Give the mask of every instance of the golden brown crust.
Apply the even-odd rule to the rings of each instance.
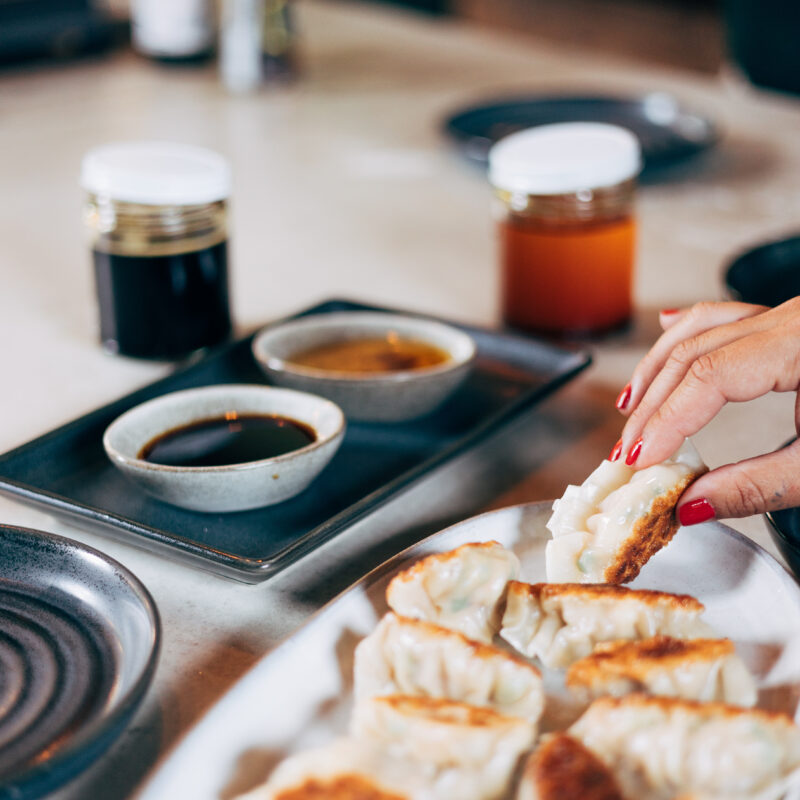
[[[410,581],[416,579],[420,573],[425,571],[434,563],[438,564],[460,559],[463,552],[471,550],[491,550],[503,547],[498,541],[488,541],[490,542],[467,543],[449,551],[429,555],[419,560],[393,577],[387,589],[387,597],[391,590],[392,584]]]
[[[618,698],[608,696],[597,699],[591,705],[586,713],[591,713],[598,709],[604,713],[619,708],[627,709],[631,708],[658,709],[666,713],[685,712],[700,717],[732,718],[747,716],[769,724],[784,724],[794,728],[795,724],[790,716],[782,712],[777,712],[754,708],[746,708],[715,702],[705,702],[660,696],[653,696],[640,693],[635,693]]]
[[[675,608],[701,613],[704,609],[703,604],[690,595],[669,593],[652,590],[631,589],[622,586],[610,584],[552,583],[529,584],[517,581],[509,581],[508,593],[525,594],[540,600],[564,597],[577,597],[592,601],[604,599],[634,600],[652,606],[668,604]]]
[[[643,683],[652,672],[674,669],[688,663],[711,661],[732,655],[735,651],[733,643],[727,639],[701,639],[685,640],[664,636],[655,636],[637,641],[620,641],[601,643],[596,646],[592,654],[574,663],[567,672],[566,681],[567,686],[591,686],[596,683],[615,678],[626,678]]]
[[[312,778],[305,781],[302,785],[286,789],[275,795],[275,800],[407,800],[405,796],[389,792],[376,785],[369,779],[356,773],[335,776],[329,779],[320,779]]]
[[[642,568],[653,555],[669,543],[679,528],[679,523],[674,513],[678,500],[687,487],[707,469],[702,472],[691,474],[678,484],[668,493],[656,498],[647,514],[636,522],[631,533],[616,552],[615,560],[604,570],[603,577],[606,582],[613,584],[627,583],[636,578]]]
[[[578,741],[563,733],[559,733],[547,738],[528,759],[523,777],[534,789],[534,795],[541,800],[625,800],[613,776],[598,758]]]
[[[403,627],[415,628],[427,634],[442,638],[448,638],[459,641],[463,646],[470,648],[472,655],[479,659],[488,659],[500,658],[511,661],[541,678],[541,672],[537,667],[515,654],[505,650],[473,640],[458,632],[427,621],[419,620],[397,614],[393,614],[398,622]]]
[[[388,706],[408,715],[431,717],[441,724],[464,725],[476,727],[496,727],[500,725],[518,724],[521,720],[500,713],[488,708],[473,706],[465,703],[438,698],[396,694],[373,698],[372,702]]]

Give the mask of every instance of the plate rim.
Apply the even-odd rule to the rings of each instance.
[[[81,727],[49,758],[37,763],[32,767],[18,769],[4,778],[0,796],[18,798],[36,797],[56,789],[74,778],[100,756],[118,736],[140,704],[152,682],[156,670],[162,643],[162,623],[156,603],[146,586],[134,573],[118,561],[100,550],[69,537],[30,527],[0,523],[0,537],[6,532],[22,536],[30,541],[47,540],[61,547],[97,558],[119,575],[145,612],[150,624],[151,638],[147,658],[131,686],[104,709],[102,714]],[[105,744],[102,738],[113,733],[115,733]],[[113,732],[118,725],[121,730]],[[62,769],[63,775],[57,776]],[[94,753],[93,748],[100,748]]]
[[[339,593],[307,618],[296,630],[282,638],[275,646],[267,651],[224,692],[166,752],[153,764],[133,795],[136,800],[156,800],[162,795],[156,794],[160,782],[169,779],[167,770],[173,758],[194,735],[201,735],[200,729],[207,727],[208,721],[229,698],[235,692],[247,681],[253,681],[257,672],[271,659],[283,656],[299,646],[301,638],[308,635],[307,629],[334,612],[340,601],[362,588],[366,589],[392,571],[397,569],[411,556],[435,540],[468,523],[472,523],[497,514],[518,512],[522,514],[553,507],[553,500],[525,502],[488,510],[456,522],[425,537],[400,551],[372,569]],[[764,561],[777,576],[784,588],[795,595],[800,610],[800,585],[786,568],[767,550],[749,537],[718,520],[712,520],[697,526],[711,528],[741,544]],[[795,721],[800,720],[800,706],[797,712]]]
[[[600,91],[594,93],[560,92],[554,87],[552,91],[523,93],[510,90],[508,94],[491,96],[455,107],[444,115],[440,123],[440,130],[462,149],[478,138],[493,143],[489,137],[466,133],[458,129],[458,121],[470,114],[491,112],[509,106],[542,103],[598,102],[640,108],[647,98],[657,95],[668,97],[674,102],[679,115],[701,121],[706,129],[706,136],[693,144],[691,152],[666,159],[666,163],[671,163],[703,152],[719,144],[724,134],[719,123],[693,107],[669,90],[654,90],[623,95],[607,94]],[[662,165],[662,158],[654,159],[643,153],[644,169],[656,169]],[[487,159],[466,153],[468,161],[483,164]],[[669,126],[653,122],[652,126],[661,130]],[[691,139],[682,139],[688,145],[692,145]]]

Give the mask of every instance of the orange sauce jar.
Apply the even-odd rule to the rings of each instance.
[[[624,325],[631,317],[636,225],[633,213],[636,176],[642,167],[639,143],[631,132],[615,126],[593,123],[569,123],[528,129],[503,139],[490,152],[490,177],[494,190],[500,257],[502,317],[512,327],[550,334],[600,333]]]

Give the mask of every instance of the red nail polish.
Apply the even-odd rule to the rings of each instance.
[[[632,388],[629,382],[623,389],[619,395],[617,399],[615,404],[616,408],[620,410],[624,410],[627,406],[631,398]]]
[[[714,508],[706,498],[700,498],[689,502],[682,506],[678,511],[678,515],[681,525],[686,526],[697,524],[713,519],[716,515]]]
[[[626,464],[629,466],[633,465],[639,456],[642,448],[643,441],[641,436],[636,439],[629,450],[625,460]]]
[[[620,458],[622,451],[623,445],[623,441],[621,438],[615,445],[610,454],[608,458],[609,461],[616,462]]]
[[[678,308],[671,308],[667,309],[662,309],[659,314],[666,315],[672,315],[677,313],[681,310]]]

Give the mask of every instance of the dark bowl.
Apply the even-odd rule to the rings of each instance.
[[[765,513],[765,516],[771,538],[788,564],[796,578],[800,578],[800,508],[794,508]]]
[[[768,530],[773,541],[789,565],[795,576],[800,578],[800,507],[796,507],[777,511],[768,512],[764,515],[767,522]],[[793,438],[784,443],[784,448],[794,443],[797,439]]]
[[[733,297],[744,302],[766,305],[771,307],[776,306],[800,294],[800,235],[789,238],[768,242],[740,254],[733,259],[725,269],[725,282]]]

